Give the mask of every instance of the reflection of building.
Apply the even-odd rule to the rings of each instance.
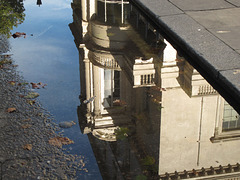
[[[79,9],[80,5],[78,1],[74,1],[72,5],[74,12],[74,21],[75,25],[82,24],[82,41],[79,40],[80,46],[83,50],[84,55],[80,63],[85,69],[81,69],[81,76],[85,75],[86,79],[81,79],[83,89],[82,96],[87,99],[95,97],[94,101],[87,104],[87,114],[88,122],[96,127],[105,127],[109,126],[107,131],[104,136],[110,133],[115,130],[109,127],[121,124],[125,124],[131,121],[129,114],[135,106],[141,108],[145,102],[141,100],[137,103],[131,100],[131,94],[138,95],[141,90],[134,88],[141,87],[150,87],[155,85],[155,71],[154,62],[159,62],[159,57],[146,50],[146,48],[151,49],[148,45],[137,36],[139,36],[127,22],[126,20],[130,15],[129,1],[81,1],[82,14],[81,15],[82,19],[78,18]],[[153,50],[159,51],[165,47],[158,46],[156,42]],[[99,136],[99,134],[93,130],[94,135]],[[155,41],[159,38],[155,34]],[[137,46],[145,46],[140,48]]]
[[[86,125],[81,127],[83,132],[88,134],[98,161],[101,171],[106,179],[133,179],[142,174],[155,178],[167,179],[196,178],[202,179],[213,178],[218,179],[239,176],[239,148],[239,115],[225,103],[223,99],[184,58],[179,56],[176,50],[151,27],[141,15],[126,1],[96,0],[81,0],[72,2],[74,24],[73,22],[70,27],[74,35],[76,44],[79,48],[80,56],[81,93],[82,103],[78,111],[82,113],[86,106],[86,115],[79,118],[86,118]],[[127,141],[117,141],[115,132],[118,127],[125,127],[129,129]],[[88,103],[84,104],[83,99],[95,99]]]
[[[224,100],[202,77],[189,63],[182,58],[178,57],[178,69],[176,72],[173,67],[171,72],[169,69],[162,77],[166,91],[162,91],[162,106],[164,107],[161,113],[160,146],[159,167],[159,173],[163,179],[169,176],[182,178],[193,177],[201,179],[208,178],[220,179],[230,177],[239,177],[239,167],[238,163],[240,158],[240,151],[238,148],[240,144],[238,130],[240,126],[239,121],[239,115],[227,112],[230,105],[224,104]],[[235,126],[230,127],[229,124],[234,124]],[[233,108],[228,110],[234,112]]]

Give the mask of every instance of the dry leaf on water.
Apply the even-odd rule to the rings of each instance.
[[[37,102],[34,100],[27,100],[27,103],[31,105],[35,104]]]
[[[42,84],[44,83],[40,82],[37,84],[43,88],[46,88],[44,87],[48,85],[46,84]]]
[[[7,111],[9,113],[15,112],[16,110],[16,108],[8,108]]]
[[[17,83],[14,81],[10,81],[9,82],[11,85],[15,85]]]
[[[18,83],[18,87],[19,86],[30,84],[26,82],[21,82],[23,83]]]
[[[33,99],[38,97],[40,95],[38,93],[34,92],[30,92],[25,96],[24,97],[24,98],[29,99]]]
[[[24,122],[31,121],[31,118],[27,118],[29,119],[25,119],[23,120]]]
[[[75,141],[68,139],[70,138],[64,137],[56,137],[49,139],[49,144],[62,148],[62,144],[63,145],[73,144],[74,142]]]
[[[8,64],[12,64],[12,61],[7,59],[2,60],[0,61],[0,65]]]
[[[26,129],[31,127],[33,125],[27,124],[25,124],[21,126],[23,129]]]
[[[44,84],[40,82],[39,83],[35,83],[31,82],[30,84],[32,85],[32,89],[38,89],[43,88],[48,85],[46,84]]]
[[[23,147],[23,149],[28,150],[32,150],[32,144],[25,144]]]

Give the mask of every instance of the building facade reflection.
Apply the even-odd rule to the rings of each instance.
[[[240,144],[239,116],[193,67],[182,57],[178,53],[137,11],[128,1],[96,0],[74,0],[72,4],[73,14],[73,23],[69,25],[74,36],[76,45],[79,50],[80,76],[81,82],[81,93],[80,97],[81,103],[78,110],[82,132],[88,135],[104,179],[131,179],[148,177],[152,179],[178,179],[193,178],[200,179],[213,178],[226,179],[230,177],[239,177],[239,157],[240,152],[238,148]]]

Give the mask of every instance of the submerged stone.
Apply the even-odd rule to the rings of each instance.
[[[63,121],[65,122],[60,122],[59,125],[61,128],[69,128],[76,124],[74,121],[69,121],[71,122],[67,121]]]

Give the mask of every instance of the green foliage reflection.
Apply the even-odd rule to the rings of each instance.
[[[11,36],[11,32],[9,32],[13,29],[14,25],[16,27],[23,22],[25,18],[23,0],[0,0],[0,34],[4,34],[8,36],[9,37]]]
[[[158,171],[158,166],[156,165],[156,161],[154,157],[150,156],[146,156],[143,160],[142,158],[142,165],[146,166],[145,167],[146,173],[150,175],[156,174]]]
[[[115,130],[116,139],[117,138],[119,140],[123,140],[127,138],[128,137],[129,129],[126,127],[121,127]]]
[[[138,177],[137,175],[135,179],[138,180],[147,180],[147,177],[144,175],[138,175]]]
[[[154,165],[155,164],[155,160],[154,157],[150,156],[146,156],[143,160],[142,158],[142,164],[146,166]]]

